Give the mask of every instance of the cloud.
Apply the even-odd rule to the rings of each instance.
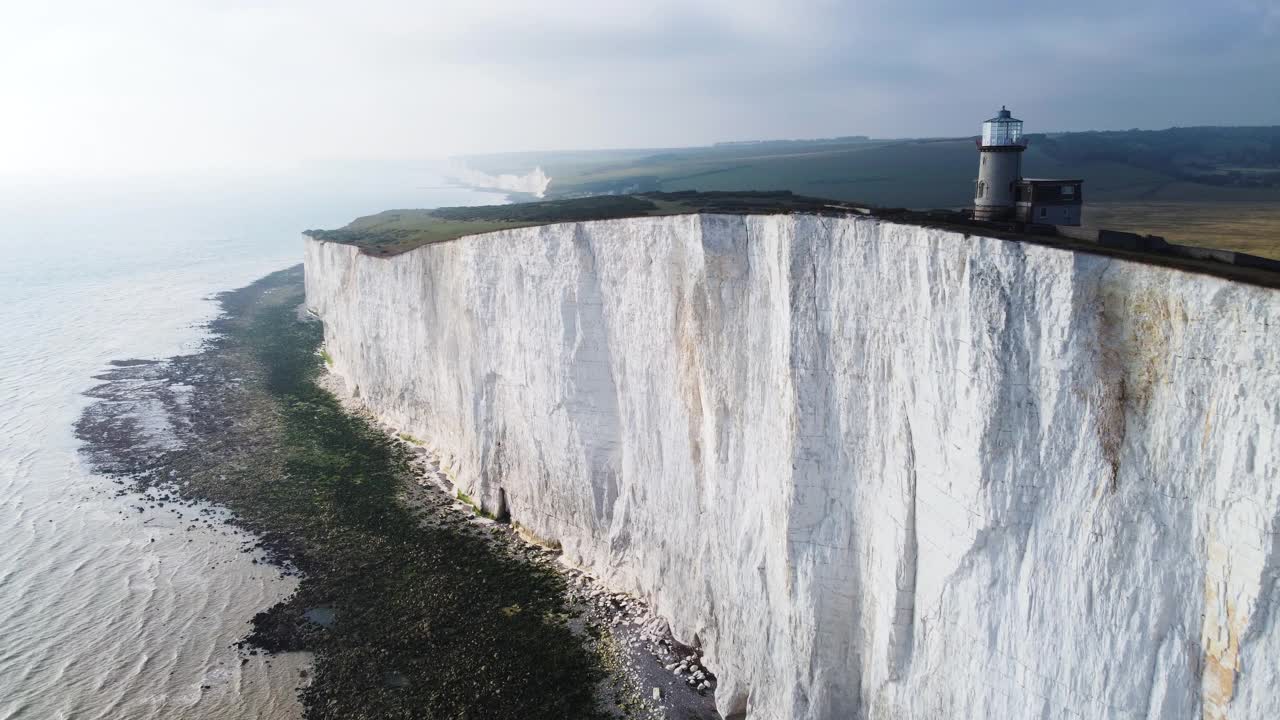
[[[1265,90],[1280,71],[1278,0],[1159,0],[1052,2],[996,0],[980,4],[917,0],[655,0],[646,4],[560,0],[423,4],[406,0],[343,1],[137,0],[122,4],[69,0],[58,4],[9,3],[0,19],[0,173],[270,169],[285,170],[323,161],[427,156],[494,151],[696,144],[728,139],[865,134],[880,136],[963,135],[1001,104],[1009,104],[1036,130],[1272,122],[1280,115],[1280,96]]]
[[[1246,7],[1250,7],[1262,17],[1262,28],[1265,34],[1269,36],[1280,33],[1280,0],[1246,0]]]

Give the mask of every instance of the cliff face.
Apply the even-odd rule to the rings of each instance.
[[[705,215],[571,224],[509,231],[421,248],[390,259],[366,257],[350,246],[306,241],[307,302],[322,319],[335,370],[373,411],[448,455],[458,483],[492,510],[505,503],[514,519],[617,587],[649,599],[683,641],[703,644],[722,713],[757,718],[1187,718],[1255,718],[1280,716],[1280,502],[1280,293],[1212,278],[1049,248],[864,219]]]

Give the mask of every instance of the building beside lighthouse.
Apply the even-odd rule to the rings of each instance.
[[[1023,134],[1023,122],[1013,117],[1007,108],[1002,107],[997,116],[984,122],[978,143],[980,159],[979,174],[975,182],[973,217],[977,220],[1000,221],[1062,225],[1080,225],[1082,206],[1082,180],[1035,179],[1022,177],[1022,157],[1027,148],[1027,141]]]
[[[1045,179],[1023,178],[1018,183],[1015,189],[1015,218],[1018,222],[1060,225],[1077,226],[1081,224],[1082,207],[1082,179]]]

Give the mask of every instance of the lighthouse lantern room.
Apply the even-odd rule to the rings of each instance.
[[[1013,118],[1010,111],[1002,107],[997,116],[984,122],[981,147],[1015,146],[1023,147],[1022,138],[1023,121]]]

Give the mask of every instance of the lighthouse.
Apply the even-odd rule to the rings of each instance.
[[[1026,147],[1022,132],[1023,122],[1012,117],[1010,110],[1002,107],[997,116],[984,122],[979,147],[980,160],[979,175],[975,183],[974,218],[980,220],[1003,220],[1012,218],[1016,208],[1016,187],[1021,178],[1021,159]]]

